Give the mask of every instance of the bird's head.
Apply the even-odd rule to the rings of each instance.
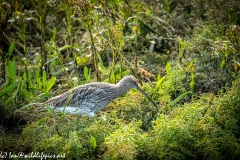
[[[127,87],[128,89],[133,88],[139,89],[140,88],[138,84],[137,79],[133,76],[126,76],[122,78],[119,82],[119,84],[120,84]]]
[[[137,79],[133,76],[126,76],[122,78],[119,83],[121,85],[124,87],[126,87],[128,89],[132,88],[136,88],[138,90],[145,96],[150,100],[157,109],[158,111],[158,108],[156,104],[152,99],[150,96],[148,96],[146,92],[142,90],[140,86],[138,84]]]

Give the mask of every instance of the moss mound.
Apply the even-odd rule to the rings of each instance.
[[[79,119],[70,117],[66,117],[61,120],[57,120],[53,118],[43,118],[36,122],[29,124],[22,132],[23,141],[28,148],[32,148],[32,151],[49,153],[54,154],[66,154],[67,159],[73,159],[77,158],[86,159],[181,159],[237,159],[240,155],[240,145],[239,141],[240,133],[239,119],[240,89],[240,78],[233,83],[233,87],[225,93],[219,93],[218,97],[211,93],[202,95],[189,102],[174,108],[166,114],[159,114],[156,119],[152,122],[153,125],[147,131],[142,129],[144,117],[141,112],[136,112],[137,108],[141,108],[141,105],[129,105],[130,109],[126,109],[126,102],[127,96],[116,101],[117,109],[111,103],[109,111],[100,113],[98,117],[91,118],[83,117]],[[139,98],[136,103],[141,104],[143,99]],[[129,92],[134,96],[136,92]],[[135,113],[137,118],[133,118]]]

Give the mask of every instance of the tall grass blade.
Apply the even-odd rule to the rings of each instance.
[[[59,120],[60,120],[60,118],[54,110],[48,106],[46,106],[47,108],[51,113],[51,114]]]
[[[16,89],[14,88],[18,85],[16,84],[18,83],[14,82],[12,84],[0,91],[0,98],[9,92],[10,92],[14,89]]]
[[[170,102],[170,105],[173,105],[180,101],[182,99],[188,94],[192,94],[192,91],[187,91],[189,92],[186,92],[177,97],[176,99]]]

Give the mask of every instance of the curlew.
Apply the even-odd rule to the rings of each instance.
[[[69,114],[84,115],[94,116],[96,112],[98,112],[106,108],[110,102],[119,97],[125,94],[128,90],[132,88],[136,88],[138,90],[152,102],[154,106],[158,109],[157,105],[155,103],[139,86],[135,77],[133,76],[125,76],[116,84],[112,84],[101,82],[96,82],[78,86],[60,95],[54,97],[41,104],[41,106],[47,106],[56,111],[57,112],[68,112]]]

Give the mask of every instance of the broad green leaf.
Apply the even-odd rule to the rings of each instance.
[[[91,144],[92,144],[94,151],[96,149],[97,145],[95,137],[91,136]]]
[[[224,58],[221,62],[220,66],[221,68],[225,68],[226,64],[225,60]]]
[[[38,89],[42,89],[42,82],[40,78],[37,78],[37,87]]]
[[[99,62],[99,66],[101,70],[105,71],[106,69],[103,64],[102,58],[101,58],[99,54],[97,54]]]
[[[29,92],[25,89],[23,89],[23,94],[24,94],[26,98],[30,99],[31,96]]]
[[[114,83],[115,81],[115,77],[113,71],[112,71],[110,75],[110,79],[109,79],[111,83]]]
[[[85,65],[84,70],[84,76],[88,84],[90,81],[90,71]]]
[[[9,75],[10,79],[14,82],[16,81],[16,65],[15,61],[8,61],[8,65]]]
[[[24,72],[23,77],[24,82],[27,83],[27,76],[26,72]]]
[[[12,42],[9,47],[8,50],[8,56],[10,57],[13,52],[15,46],[14,42]]]
[[[6,93],[10,92],[17,86],[16,82],[13,82],[12,84],[6,87],[2,90],[0,92],[0,97],[4,96]]]
[[[158,75],[158,82],[155,88],[155,93],[157,91],[162,84],[163,80],[164,82],[165,76],[161,78],[160,79],[160,75]]]
[[[56,77],[52,77],[48,82],[47,84],[46,91],[44,92],[48,92],[54,85],[56,81]]]
[[[88,69],[85,65],[84,68],[84,76],[87,81],[88,75]]]
[[[189,92],[186,92],[177,97],[176,99],[171,102],[170,101],[170,105],[173,105],[177,103],[178,102],[188,94],[192,94],[192,91],[187,91]]]

